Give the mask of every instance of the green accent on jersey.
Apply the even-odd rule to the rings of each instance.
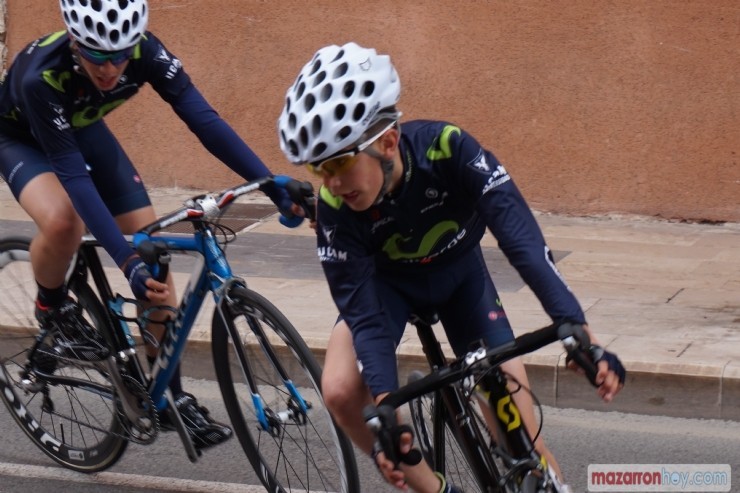
[[[112,111],[126,101],[124,98],[107,103],[99,108],[89,107],[77,112],[72,115],[72,126],[76,128],[81,128],[89,125],[101,119],[108,113]]]
[[[67,34],[67,31],[62,30],[64,31],[59,31],[51,34],[38,44],[39,47],[43,47],[51,44],[57,40],[61,37]]]
[[[323,201],[333,208],[338,210],[342,206],[343,200],[339,197],[332,195],[330,191],[326,187],[322,185],[320,188],[319,193],[320,196]]]
[[[459,230],[459,226],[455,221],[441,221],[433,227],[425,234],[420,243],[418,250],[414,252],[402,251],[402,247],[404,247],[404,243],[408,242],[410,238],[404,238],[399,232],[388,238],[383,246],[383,250],[391,260],[424,258],[430,254],[435,246],[441,239],[445,235],[449,233],[455,233]]]
[[[432,161],[450,158],[452,154],[450,147],[450,138],[453,133],[461,134],[461,131],[459,127],[452,125],[446,125],[443,129],[440,135],[433,142],[426,154],[428,159],[432,160]]]
[[[58,76],[56,70],[44,70],[42,73],[43,80],[48,84],[58,91],[64,93],[65,91],[64,87],[64,83],[71,78],[71,73],[67,71],[59,73]]]

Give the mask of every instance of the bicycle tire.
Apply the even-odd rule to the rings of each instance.
[[[114,394],[108,378],[105,363],[84,363],[60,357],[52,348],[54,344],[48,334],[34,357],[31,373],[25,376],[21,374],[27,366],[28,356],[39,333],[39,327],[34,315],[36,285],[30,260],[30,238],[8,237],[0,241],[0,288],[3,293],[0,303],[0,322],[4,341],[0,363],[0,395],[14,420],[36,446],[52,459],[66,468],[85,473],[92,473],[109,468],[119,460],[128,444],[117,416]],[[93,327],[102,327],[105,322],[104,308],[90,287],[83,282],[71,282],[69,293],[79,304]],[[44,372],[55,377],[69,377],[64,381],[55,380],[52,385],[42,376]]]
[[[450,423],[449,412],[443,402],[440,392],[434,392],[408,402],[408,408],[416,441],[425,459],[432,469],[443,474],[447,481],[466,492],[476,492],[499,491],[495,489],[489,489],[490,485],[482,485],[470,465],[461,441],[457,439],[454,429]],[[470,427],[478,427],[477,435],[488,434],[482,417],[472,404],[466,408],[466,413],[474,418],[467,421]],[[421,372],[415,371],[409,374],[408,383],[415,381],[424,376]],[[469,433],[477,433],[472,428]]]
[[[229,296],[234,303],[223,304],[223,313],[217,306],[213,320],[212,347],[215,370],[224,401],[235,432],[254,470],[267,490],[279,492],[304,491],[333,491],[345,493],[359,492],[359,482],[352,444],[336,425],[324,405],[320,389],[321,371],[316,360],[295,329],[281,312],[261,295],[243,287],[234,287]],[[268,335],[269,350],[274,352],[305,400],[310,401],[313,407],[308,410],[305,424],[295,420],[288,420],[278,427],[275,435],[263,429],[258,420],[245,376],[248,372],[257,380],[260,394],[268,408],[276,413],[288,412],[291,399],[267,353],[260,346],[249,323],[256,324]],[[243,367],[236,356],[234,342],[244,349],[249,368]],[[229,329],[238,331],[240,340],[230,343]]]

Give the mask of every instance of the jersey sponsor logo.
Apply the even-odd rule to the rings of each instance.
[[[482,191],[482,195],[484,195],[491,190],[511,180],[511,178],[508,174],[503,165],[499,164],[494,172],[492,173]]]
[[[176,58],[175,57],[172,61],[172,62],[167,71],[167,73],[165,77],[168,79],[173,79],[177,74],[182,66],[182,64],[180,60]]]
[[[318,256],[321,262],[342,262],[347,261],[348,257],[347,252],[345,251],[338,250],[332,247],[329,246],[325,247],[318,247],[317,250]]]
[[[568,285],[560,272],[556,266],[553,256],[551,251],[546,244],[544,248],[545,259],[548,264],[568,290],[568,291],[572,291]]]
[[[63,93],[65,92],[64,86],[65,82],[71,78],[71,74],[69,71],[65,71],[58,73],[54,70],[44,70],[42,73],[42,77],[44,81],[56,90]]]
[[[423,214],[433,209],[444,205],[445,199],[449,196],[448,192],[444,191],[438,201],[424,207],[419,212]],[[432,188],[428,188],[425,192],[425,196],[431,199],[435,199],[439,197],[439,191]]]
[[[450,139],[453,134],[461,135],[461,129],[452,125],[446,125],[439,136],[435,138],[432,144],[427,151],[426,155],[428,159],[433,160],[431,161],[446,159],[452,157],[452,150],[450,144]]]
[[[395,221],[395,218],[391,216],[387,216],[378,219],[372,224],[371,229],[371,234],[375,234],[377,228],[381,227],[387,224]]]
[[[60,105],[53,103],[48,104],[57,116],[52,119],[53,124],[57,129],[61,131],[69,129],[70,125],[64,115],[64,108]]]
[[[322,233],[328,245],[332,245],[335,235],[336,231],[336,227],[334,226],[325,226],[323,227],[322,228]]]
[[[487,162],[486,158],[485,153],[481,150],[474,160],[467,165],[473,169],[484,174],[490,174],[491,170]]]
[[[160,44],[158,53],[154,60],[161,63],[170,64],[165,75],[166,79],[173,79],[177,74],[182,67],[182,64],[180,60],[174,57],[170,56],[164,48]]]
[[[412,250],[413,247],[409,245],[410,238],[405,238],[399,232],[388,238],[384,244],[382,249],[391,260],[413,261],[425,263],[430,261],[435,257],[448,250],[458,243],[466,234],[465,229],[461,230],[459,226],[456,222],[448,220],[440,222],[431,228],[422,238],[416,250]],[[450,234],[457,234],[448,244],[434,252],[435,249],[445,236]]]
[[[157,61],[163,63],[168,64],[171,62],[171,58],[163,47],[160,45],[159,47],[159,51],[156,57],[155,56],[155,61]]]
[[[76,128],[81,128],[89,125],[99,120],[108,113],[125,102],[125,99],[119,99],[98,107],[89,106],[78,111],[72,115],[72,125]]]

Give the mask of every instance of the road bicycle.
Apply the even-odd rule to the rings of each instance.
[[[83,309],[84,317],[105,337],[109,356],[94,362],[65,358],[54,347],[60,335],[39,327],[33,315],[36,286],[30,262],[29,238],[9,237],[0,240],[0,326],[9,338],[0,361],[0,395],[17,424],[44,453],[63,466],[86,474],[110,468],[119,460],[129,443],[152,444],[158,435],[163,414],[177,430],[189,459],[194,462],[200,457],[176,409],[168,384],[185,350],[187,338],[210,292],[214,302],[211,345],[216,376],[233,429],[254,471],[268,491],[360,491],[352,444],[334,423],[322,400],[320,384],[320,366],[287,317],[265,298],[249,288],[245,280],[233,274],[226,257],[226,247],[237,235],[219,220],[237,197],[271,186],[280,186],[305,204],[313,195],[311,186],[281,175],[249,182],[214,195],[208,194],[192,197],[179,209],[165,216],[128,238],[156,277],[166,279],[171,254],[187,255],[194,268],[177,307],[158,307],[142,310],[137,301],[113,293],[95,238],[85,235],[66,278],[70,294]],[[138,327],[143,339],[156,340],[151,334],[152,310],[171,309],[173,318],[165,324],[165,336],[158,346],[158,355],[150,369],[141,364],[133,327]],[[188,233],[169,232],[175,224],[187,226]]]
[[[512,397],[515,392],[531,392],[502,371],[500,366],[503,362],[534,351],[555,341],[562,341],[570,356],[582,367],[593,384],[597,370],[587,355],[590,342],[582,326],[568,323],[552,325],[520,336],[510,343],[494,348],[480,347],[453,361],[448,361],[432,329],[437,320],[435,313],[412,316],[410,323],[415,326],[431,369],[431,373],[412,372],[406,385],[389,394],[376,406],[372,405],[365,409],[366,423],[375,432],[384,453],[396,464],[402,461],[413,464],[425,459],[433,469],[445,475],[446,479],[466,492],[515,493],[557,493],[565,491],[546,461],[533,447],[534,440],[525,428]],[[397,411],[406,405],[418,452],[408,458],[400,457],[396,447],[399,425]]]

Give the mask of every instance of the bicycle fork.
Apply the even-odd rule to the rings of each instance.
[[[257,419],[262,429],[274,436],[280,436],[285,423],[293,422],[303,425],[307,424],[307,411],[312,408],[312,404],[303,398],[283,367],[269,342],[260,322],[258,313],[250,313],[250,308],[240,305],[237,299],[231,298],[226,294],[218,305],[217,311],[229,333],[237,357],[243,370],[245,379],[248,384]],[[279,375],[290,396],[286,410],[276,413],[266,406],[261,395],[245,350],[241,342],[241,337],[235,325],[228,322],[225,312],[234,311],[244,316],[251,331],[256,338],[261,348]],[[228,293],[228,289],[224,290]]]
[[[497,367],[484,374],[478,383],[477,388],[470,390],[481,394],[487,402],[493,427],[492,431],[493,437],[500,444],[505,444],[506,451],[499,445],[498,455],[508,462],[509,472],[499,480],[501,486],[513,480],[519,483],[523,481],[535,481],[545,488],[551,483],[559,484],[545,458],[536,451],[519,409],[507,385],[507,377],[501,369]],[[526,478],[534,472],[536,476]]]

